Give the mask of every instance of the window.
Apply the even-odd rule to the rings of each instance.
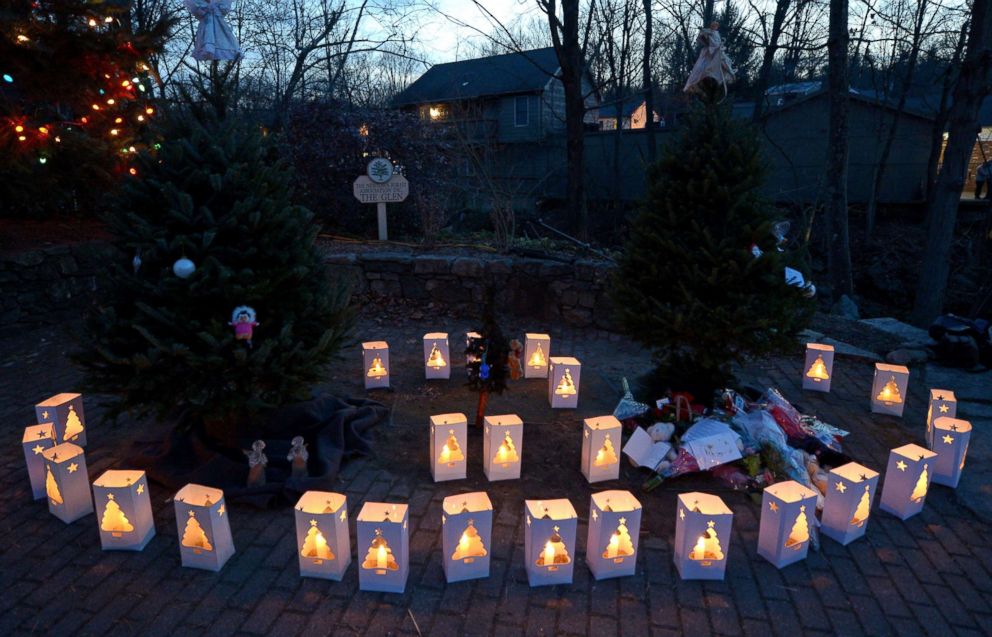
[[[514,120],[517,127],[529,126],[529,100],[528,96],[517,96],[515,99],[515,115]]]

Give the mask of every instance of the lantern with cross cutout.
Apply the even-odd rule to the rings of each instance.
[[[968,448],[973,427],[969,421],[947,417],[936,417],[933,423],[933,443],[931,449],[938,454],[933,464],[932,482],[949,487],[956,488],[965,465]]]
[[[831,378],[833,372],[834,346],[815,343],[807,343],[802,383],[803,389],[824,392],[830,392]]]
[[[572,583],[576,547],[577,515],[569,500],[565,499],[554,500],[525,500],[525,566],[530,587],[558,584]]]
[[[357,546],[359,565],[359,590],[400,593],[404,591],[409,572],[409,549],[408,506],[400,504],[365,502],[357,518]]]
[[[577,359],[570,357],[550,357],[548,380],[549,401],[552,408],[577,408],[581,369],[581,364]]]
[[[294,511],[299,566],[301,576],[341,581],[351,561],[351,553],[346,496],[338,493],[318,491],[307,491],[300,498],[296,504]]]
[[[843,545],[847,545],[865,534],[873,500],[877,491],[879,474],[874,471],[855,462],[851,462],[833,469],[829,473],[821,520],[822,533]]]
[[[61,443],[41,452],[45,463],[45,487],[50,512],[66,523],[70,523],[94,511],[84,452],[82,448],[72,443]]]
[[[34,425],[25,428],[22,443],[23,450],[33,496],[35,500],[46,498],[46,473],[45,462],[42,452],[55,446],[54,435],[54,428],[52,423],[43,423]]]
[[[550,336],[546,334],[534,333],[526,333],[524,347],[524,378],[548,378],[550,350]]]
[[[69,442],[82,447],[86,447],[86,425],[82,395],[77,393],[61,393],[49,398],[35,406],[37,422],[42,423],[51,422],[54,427],[56,443]]]
[[[887,466],[879,505],[881,509],[903,520],[917,514],[923,509],[930,484],[937,454],[913,443],[891,450]]]
[[[146,475],[144,471],[136,470],[107,470],[93,484],[93,495],[96,508],[96,514],[102,550],[119,550],[142,551],[155,534],[155,530],[152,510]]]
[[[435,482],[466,478],[467,466],[466,456],[467,450],[467,420],[465,414],[455,413],[430,416],[430,425],[431,472]]]
[[[490,571],[493,511],[491,502],[486,492],[475,492],[446,497],[443,502],[442,527],[442,539],[443,567],[448,583],[487,577]]]
[[[484,420],[484,434],[483,449],[484,457],[483,468],[488,481],[494,481],[520,478],[521,469],[523,422],[517,415],[510,415],[486,416]]]
[[[622,446],[621,433],[622,429],[621,424],[613,415],[584,419],[581,458],[581,471],[589,483],[617,479],[620,471],[619,454]]]
[[[677,511],[675,544],[673,554],[675,563],[681,578],[685,580],[701,579],[712,580],[723,580],[725,572],[733,517],[733,513],[718,496],[698,492],[680,493],[677,499]]]
[[[174,503],[179,539],[182,566],[214,571],[219,571],[235,552],[223,490],[195,484],[188,484],[175,494]]]
[[[926,436],[928,448],[934,449],[934,444],[933,422],[936,418],[943,417],[955,418],[957,403],[955,395],[953,391],[940,389],[931,389],[927,413],[927,432]]]
[[[635,575],[642,508],[640,502],[627,490],[612,490],[592,494],[590,502],[590,515],[587,535],[586,552],[586,561],[596,580]]]
[[[362,342],[364,369],[364,377],[365,389],[389,388],[390,384],[390,376],[389,372],[390,366],[388,344],[384,341]]]
[[[817,496],[816,492],[795,481],[784,481],[766,487],[763,492],[758,545],[758,553],[779,569],[806,558],[810,543],[811,525],[815,523]]]
[[[876,363],[871,396],[871,411],[874,413],[890,415],[901,417],[902,416],[908,389],[909,371],[905,366]]]
[[[426,379],[449,379],[451,369],[449,343],[447,333],[434,332],[425,334],[423,341],[424,362]]]

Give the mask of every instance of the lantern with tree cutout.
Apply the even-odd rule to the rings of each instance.
[[[435,482],[466,478],[467,466],[466,455],[467,443],[467,417],[463,414],[455,413],[430,416],[430,427],[431,471]]]
[[[733,513],[718,496],[698,492],[680,493],[677,500],[676,534],[673,554],[675,563],[682,580],[704,579],[711,580],[723,580],[726,568],[727,554],[732,526]]]
[[[408,506],[401,504],[366,502],[359,513],[357,521],[357,545],[359,564],[359,589],[365,591],[371,591],[401,593],[404,591],[409,572],[409,549]]]
[[[622,445],[621,435],[622,427],[618,419],[611,415],[585,419],[583,427],[583,436],[581,456],[581,471],[590,483],[619,478],[619,452]]]
[[[548,376],[549,401],[552,408],[577,408],[581,369],[581,364],[577,359],[569,357],[551,357]]]
[[[511,414],[509,415],[486,416],[484,420],[484,436],[483,447],[484,461],[483,466],[485,475],[489,481],[494,481],[519,478],[521,470],[523,423],[518,416]]]
[[[897,416],[902,416],[907,394],[909,371],[905,366],[876,363],[871,398],[871,409],[873,413]]]
[[[523,362],[524,364],[524,378],[547,378],[548,376],[550,349],[550,336],[546,334],[534,333],[526,333],[525,337]]]
[[[832,369],[834,358],[834,346],[815,343],[807,343],[802,385],[803,389],[824,392],[830,392]]]
[[[758,545],[758,553],[779,569],[806,558],[809,549],[811,529],[810,525],[815,523],[817,496],[816,492],[794,481],[784,481],[766,487],[763,492]]]
[[[426,333],[423,339],[423,345],[425,372],[425,379],[449,379],[451,369],[448,333]]]
[[[947,417],[936,417],[933,423],[933,444],[931,449],[938,454],[933,464],[932,479],[933,483],[956,488],[965,464],[972,428],[970,421]]]
[[[61,443],[41,452],[45,463],[45,488],[50,512],[66,523],[70,523],[94,511],[84,452],[82,448],[72,443]]]
[[[829,473],[821,521],[822,533],[845,546],[865,534],[873,500],[877,490],[879,474],[874,471],[855,462],[851,462],[833,469]]]
[[[55,446],[54,433],[54,427],[52,423],[43,423],[26,427],[22,439],[22,446],[34,500],[46,498],[46,470],[43,452]]]
[[[223,490],[195,484],[187,484],[174,496],[174,505],[179,538],[182,566],[214,571],[219,571],[235,552]]]
[[[42,423],[53,423],[56,443],[70,442],[82,447],[86,447],[86,424],[84,412],[82,395],[77,393],[62,393],[53,396],[35,406],[37,422]]]
[[[300,498],[296,504],[294,512],[300,573],[304,577],[309,577],[341,581],[351,561],[351,555],[346,496],[338,493],[318,491],[307,491]]]
[[[918,445],[910,444],[891,450],[886,470],[880,502],[881,509],[903,520],[908,519],[922,510],[929,487],[937,454]]]
[[[568,583],[572,582],[574,568],[575,542],[577,527],[577,514],[568,499],[557,499],[555,500],[525,500],[525,565],[530,587]]]
[[[490,500],[485,492],[475,492],[446,497],[443,502],[442,525],[442,539],[443,567],[448,583],[487,577],[490,571],[493,508]]]
[[[635,575],[642,508],[640,502],[627,490],[612,490],[592,494],[590,502],[590,515],[587,536],[586,561],[596,580]]]
[[[102,550],[119,550],[142,551],[155,534],[153,515],[145,472],[138,470],[107,470],[93,484],[93,495],[96,507],[96,514]]]
[[[940,389],[931,389],[927,413],[927,434],[926,432],[927,445],[930,449],[934,449],[934,442],[933,423],[934,419],[941,417],[955,418],[957,403],[955,395],[953,391]]]
[[[384,341],[362,342],[364,369],[364,375],[365,389],[373,389],[386,388],[390,387],[389,362],[389,351],[388,344]]]

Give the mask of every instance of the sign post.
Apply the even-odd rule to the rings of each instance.
[[[362,203],[377,203],[378,231],[379,240],[388,240],[386,209],[386,203],[396,203],[404,201],[409,193],[409,184],[405,177],[399,174],[394,174],[392,163],[384,158],[374,158],[367,166],[366,175],[359,176],[353,184],[353,195]]]

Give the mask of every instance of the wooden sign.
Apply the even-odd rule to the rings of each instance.
[[[377,183],[366,175],[359,176],[353,184],[353,194],[361,203],[396,203],[404,201],[409,196],[409,183],[404,176],[396,174],[388,182]]]

